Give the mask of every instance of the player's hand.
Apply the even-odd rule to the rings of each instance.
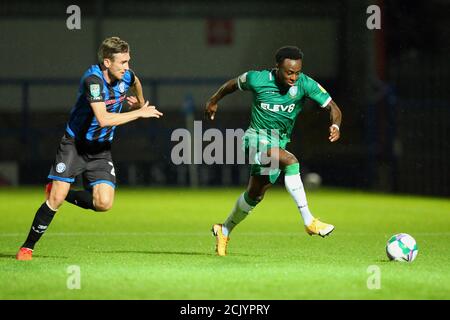
[[[337,125],[333,125],[329,127],[330,134],[329,137],[330,142],[334,142],[338,140],[340,137],[340,130],[335,126]]]
[[[205,118],[212,120],[214,120],[216,112],[218,107],[217,103],[214,103],[210,101],[208,101],[206,105],[205,112]]]
[[[150,117],[160,118],[164,114],[157,110],[155,106],[149,105],[149,103],[147,100],[146,103],[139,109],[141,117],[144,118],[152,118]]]
[[[138,100],[135,96],[129,96],[125,99],[127,99],[127,102],[130,107],[130,110],[140,109],[141,105]]]

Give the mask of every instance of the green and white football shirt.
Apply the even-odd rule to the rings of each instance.
[[[303,107],[305,98],[310,98],[318,103],[322,107],[326,107],[331,100],[331,97],[323,87],[314,80],[306,75],[301,73],[296,83],[286,92],[281,92],[275,81],[276,70],[263,70],[261,71],[249,71],[241,75],[237,79],[237,83],[240,90],[245,90],[252,91],[253,95],[250,129],[261,130],[278,130],[280,137],[288,142],[295,124],[296,119]]]

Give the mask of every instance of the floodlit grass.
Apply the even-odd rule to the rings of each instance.
[[[294,203],[283,188],[270,189],[264,200],[232,233],[227,257],[217,257],[214,253],[215,241],[209,230],[212,224],[224,221],[242,189],[118,189],[113,209],[106,214],[87,211],[67,203],[60,209],[48,230],[36,247],[32,261],[16,261],[13,256],[25,239],[36,211],[43,201],[42,189],[0,189],[0,299],[289,299],[450,299],[450,200],[444,199],[363,193],[350,191],[322,190],[308,193],[310,208],[315,215],[337,227],[328,238],[311,237],[306,234]],[[411,234],[417,241],[420,250],[417,259],[411,263],[389,262],[385,253],[385,243],[391,235],[401,232]],[[368,268],[375,265],[380,269],[381,289],[369,290],[367,284],[373,275]],[[69,266],[79,266],[81,289],[68,290],[76,274]]]

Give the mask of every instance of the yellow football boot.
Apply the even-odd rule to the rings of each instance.
[[[230,239],[230,238],[225,236],[222,231],[222,225],[220,224],[214,224],[211,231],[216,238],[216,251],[217,255],[222,256],[226,256],[226,254],[227,244]]]
[[[324,237],[328,235],[333,231],[335,227],[333,225],[321,222],[319,219],[315,218],[311,224],[305,227],[306,232],[310,235],[319,235],[322,237]]]

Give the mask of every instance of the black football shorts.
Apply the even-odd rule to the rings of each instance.
[[[57,150],[55,162],[51,168],[47,179],[62,181],[72,183],[75,181],[75,177],[82,174],[84,186],[89,189],[95,185],[101,183],[105,183],[111,185],[114,189],[116,185],[116,176],[111,154],[111,147],[110,143],[105,143],[89,144],[85,142],[80,142],[65,134],[62,138]]]

